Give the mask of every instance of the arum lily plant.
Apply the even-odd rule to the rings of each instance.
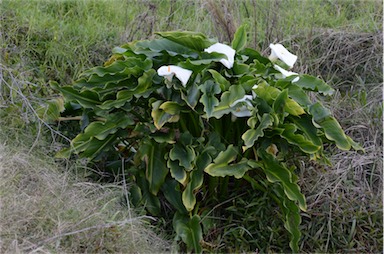
[[[333,89],[323,81],[313,76],[290,72],[275,64],[277,58],[292,68],[297,58],[279,44],[271,44],[271,56],[265,57],[255,50],[246,47],[246,31],[243,25],[237,31],[230,46],[219,43],[199,33],[178,31],[157,33],[158,39],[132,42],[114,49],[112,57],[102,66],[98,66],[86,71],[74,84],[65,86],[52,82],[52,87],[61,92],[65,99],[63,116],[76,116],[81,118],[79,132],[68,147],[57,155],[62,157],[74,154],[94,162],[103,162],[105,169],[114,172],[123,172],[131,180],[130,199],[137,206],[144,206],[151,215],[167,218],[172,214],[176,240],[184,242],[187,251],[199,252],[216,244],[204,236],[215,228],[214,224],[207,223],[207,211],[218,208],[219,203],[225,202],[228,193],[240,193],[248,188],[269,195],[279,208],[290,239],[290,247],[295,252],[299,251],[301,211],[305,212],[307,207],[304,195],[300,191],[293,158],[303,158],[296,155],[303,155],[312,160],[325,161],[324,144],[333,144],[342,150],[359,149],[358,145],[344,133],[339,124],[328,109],[308,96],[307,91],[327,95],[332,94]],[[60,116],[57,110],[49,114]]]

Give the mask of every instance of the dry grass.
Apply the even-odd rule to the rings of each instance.
[[[383,47],[383,33],[364,33],[346,30],[326,29],[316,29],[310,34],[306,35],[305,39],[302,34],[296,37],[298,48],[298,53],[301,57],[301,67],[302,71],[310,73],[313,75],[319,75],[329,82],[336,84],[340,87],[344,88],[357,82],[362,83],[370,83],[382,79],[382,69],[383,61],[382,57]]]
[[[48,253],[101,253],[112,252],[133,253],[164,252],[169,245],[152,231],[143,223],[152,218],[146,217],[134,217],[124,204],[122,187],[116,184],[102,185],[75,179],[68,169],[62,172],[49,157],[35,152],[28,154],[27,149],[13,147],[9,145],[0,144],[0,183],[1,205],[0,227],[1,253],[27,253],[31,252]]]
[[[341,151],[331,147],[327,148],[333,166],[324,170],[308,165],[302,169],[302,188],[308,199],[308,213],[304,214],[302,249],[319,252],[341,252],[374,253],[383,252],[383,232],[382,228],[383,218],[383,162],[382,93],[381,84],[370,84],[371,90],[367,92],[360,87],[351,87],[347,95],[336,93],[330,101],[323,103],[332,108],[335,115],[340,121],[347,133],[364,147],[365,152]]]

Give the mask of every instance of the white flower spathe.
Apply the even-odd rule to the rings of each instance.
[[[204,50],[204,51],[208,53],[216,52],[218,53],[225,54],[227,57],[227,59],[221,59],[220,61],[223,65],[229,69],[230,69],[233,67],[234,61],[234,57],[236,52],[234,49],[227,45],[220,43],[216,43]]]
[[[248,117],[252,115],[250,111],[246,105],[244,105],[244,103],[251,107],[252,107],[252,103],[251,102],[253,98],[253,96],[251,95],[246,95],[241,99],[237,100],[230,105],[232,115],[236,116],[237,117]],[[237,106],[239,104],[242,106]]]
[[[288,71],[277,65],[274,65],[274,68],[280,72],[282,76],[282,78],[284,78],[295,75],[299,75],[299,74],[294,72]]]
[[[279,59],[286,64],[291,68],[292,68],[297,59],[297,56],[289,52],[283,45],[279,44],[270,44],[271,52],[269,59],[272,61]]]
[[[173,65],[169,65],[167,66],[163,66],[158,69],[157,72],[159,76],[163,76],[169,80],[170,82],[172,79],[174,74],[178,79],[179,79],[184,87],[185,87],[192,73],[192,71],[178,66]]]

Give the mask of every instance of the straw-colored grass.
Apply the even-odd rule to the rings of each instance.
[[[149,217],[135,215],[124,204],[124,193],[122,187],[115,184],[103,185],[76,178],[68,170],[58,167],[51,158],[37,151],[29,153],[27,147],[15,147],[10,144],[0,143],[0,188],[1,208],[0,225],[1,253],[28,253],[32,252],[47,253],[104,253],[108,252],[135,253],[151,253],[165,251],[170,245],[154,233],[145,221],[153,220]]]

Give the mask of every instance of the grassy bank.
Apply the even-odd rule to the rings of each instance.
[[[249,46],[269,55],[268,43],[280,42],[300,56],[294,71],[319,75],[339,91],[322,102],[329,106],[348,134],[365,147],[365,153],[341,152],[332,147],[326,148],[333,165],[327,169],[315,164],[302,164],[300,185],[308,200],[309,211],[303,214],[301,250],[305,252],[382,252],[383,239],[382,220],[382,113],[382,20],[382,1],[309,1],[206,0],[187,1],[175,0],[142,1],[112,0],[52,0],[48,1],[3,0],[0,4],[0,167],[2,178],[0,184],[1,204],[2,250],[9,252],[35,250],[65,252],[124,252],[128,249],[137,252],[149,252],[151,247],[160,250],[167,245],[145,226],[146,219],[130,213],[123,204],[117,202],[124,192],[119,182],[105,186],[87,181],[65,165],[57,165],[52,156],[65,141],[59,125],[42,123],[35,111],[48,99],[56,96],[48,85],[48,80],[55,80],[62,84],[69,84],[84,70],[103,63],[109,56],[112,48],[130,41],[155,37],[154,32],[180,29],[201,32],[222,42],[229,42],[238,26],[245,22],[249,24]],[[254,196],[261,201],[251,207],[240,198],[232,199],[233,205],[225,208],[234,215],[225,219],[212,217],[218,226],[216,234],[205,240],[214,242],[214,251],[225,251],[227,247],[235,246],[245,251],[255,251],[249,246],[256,246],[261,251],[281,252],[287,250],[287,241],[282,224],[275,219],[268,199]],[[162,227],[168,223],[160,221],[156,224]],[[70,162],[77,165],[83,162]]]
[[[76,168],[80,169],[80,165],[75,164],[59,167],[54,161],[52,157],[47,155],[49,145],[40,139],[40,143],[32,152],[30,149],[33,142],[31,133],[18,134],[24,142],[16,141],[13,137],[15,131],[22,132],[22,130],[8,129],[10,125],[3,118],[1,122],[0,163],[0,188],[1,202],[0,233],[1,243],[0,252],[5,253],[26,253],[35,252],[58,253],[82,253],[129,252],[136,253],[159,252],[168,251],[171,245],[155,234],[153,230],[148,225],[154,218],[136,215],[134,211],[121,201],[124,194],[124,185],[116,183],[112,184],[103,184],[93,183],[73,173]]]

